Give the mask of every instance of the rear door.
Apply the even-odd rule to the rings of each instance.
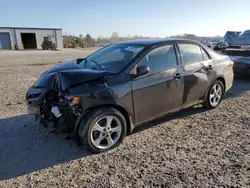
[[[182,103],[181,104],[184,86],[183,83],[183,77],[180,76],[183,74],[183,68],[178,65],[174,46],[171,44],[158,47],[149,52],[138,64],[146,64],[150,70],[148,74],[137,78],[132,81],[132,90],[133,96],[135,117],[136,123],[140,123],[145,121],[162,115],[168,112],[176,110],[180,108]]]
[[[181,56],[183,66],[184,70],[184,92],[182,102],[182,107],[184,107],[192,105],[197,103],[202,100],[212,79],[215,75],[215,73],[213,69],[213,62],[210,57],[209,55],[200,45],[192,43],[179,43],[178,45]]]

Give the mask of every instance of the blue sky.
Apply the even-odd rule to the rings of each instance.
[[[0,6],[0,26],[38,27],[51,27],[62,28],[64,33],[77,34],[81,34],[85,35],[88,33],[94,37],[103,36],[108,37],[114,32],[118,32],[120,36],[137,35],[156,37],[164,37],[177,34],[190,33],[198,35],[207,36],[224,35],[227,30],[232,30],[234,24],[234,30],[241,30],[250,29],[250,0],[18,0],[14,1],[6,0],[1,0]]]

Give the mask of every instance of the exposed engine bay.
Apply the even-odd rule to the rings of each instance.
[[[54,127],[54,132],[59,133],[69,133],[73,132],[77,118],[83,111],[80,102],[80,98],[84,93],[89,92],[92,88],[96,88],[97,84],[99,86],[103,85],[105,81],[104,77],[110,74],[104,71],[97,70],[83,69],[77,64],[83,59],[77,59],[60,64],[42,74],[40,77],[28,91],[26,95],[26,99],[28,106],[28,114],[35,115],[36,119],[45,127]]]
[[[71,99],[64,96],[59,92],[53,91],[54,90],[49,90],[46,94],[40,106],[40,123],[45,127],[46,127],[51,124],[55,129],[56,132],[62,132],[67,133],[71,132],[74,127],[74,124],[77,118],[80,114],[81,110],[77,102],[80,102],[78,101],[74,101],[74,99]]]
[[[54,127],[54,131],[57,133],[71,133],[74,128],[75,122],[77,118],[81,113],[82,111],[79,104],[79,97],[70,98],[70,97],[64,95],[60,91],[51,89],[45,91],[39,96],[43,99],[39,99],[35,101],[39,101],[37,105],[37,103],[33,106],[29,106],[29,114],[33,114],[35,115],[37,120],[39,120],[40,124],[44,126],[45,127],[50,127],[48,126]],[[29,99],[29,96],[26,97]],[[32,102],[34,102],[33,99]]]

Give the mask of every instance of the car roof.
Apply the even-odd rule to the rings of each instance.
[[[167,38],[163,39],[141,39],[126,41],[119,42],[118,44],[128,44],[145,45],[156,45],[169,42],[184,42],[199,43],[198,41],[186,39],[178,38]]]

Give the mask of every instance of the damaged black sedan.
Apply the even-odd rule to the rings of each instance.
[[[198,104],[202,104],[207,108],[214,108],[219,105],[225,92],[232,86],[233,76],[233,62],[226,56],[218,55],[203,45],[194,41],[178,39],[159,39],[155,40],[140,40],[123,42],[107,46],[85,58],[62,62],[44,73],[40,77],[28,91],[26,97],[28,108],[28,114],[33,114],[44,127],[54,127],[54,132],[58,132],[69,133],[78,139],[80,143],[86,145],[89,150],[93,152],[100,152],[108,150],[117,146],[121,143],[126,134],[130,133],[136,126],[169,113],[173,112]]]

